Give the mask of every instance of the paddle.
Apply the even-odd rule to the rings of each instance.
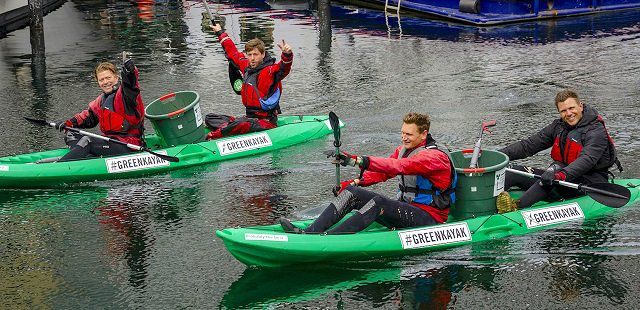
[[[147,152],[151,154],[159,157],[166,161],[173,162],[179,162],[179,158],[172,156],[161,154],[154,152],[148,148],[132,144],[127,143],[114,139],[106,137],[93,133],[80,130],[79,129],[62,125],[63,129],[78,133],[82,135],[88,136],[99,139],[107,141],[114,143],[123,145],[133,150]],[[39,125],[50,126],[55,128],[56,123],[43,120],[24,117],[27,121]]]
[[[340,153],[339,148],[341,144],[340,139],[340,124],[338,116],[332,111],[329,114],[329,120],[333,133],[334,137],[335,155],[337,159]],[[340,188],[340,164],[336,162],[336,193]]]
[[[202,0],[202,2],[208,15],[210,20],[212,24],[215,24],[216,22],[215,17],[214,19],[213,15],[210,10],[208,5],[207,0]]]
[[[487,129],[496,125],[496,121],[495,120],[491,120],[491,121],[482,122],[482,127],[477,141],[474,146],[472,157],[471,159],[469,168],[476,168],[481,148],[481,143],[484,131],[491,132]]]
[[[583,192],[596,201],[609,207],[616,208],[622,207],[629,202],[631,194],[628,188],[620,185],[606,182],[589,184],[591,185],[576,184],[564,181],[554,180],[554,183],[571,188],[576,189]],[[527,177],[540,179],[542,176],[510,168],[506,168],[507,171]]]
[[[243,83],[243,79],[242,74],[238,67],[230,60],[228,62],[228,73],[231,86],[233,90],[237,95],[241,94],[242,85]],[[217,22],[210,10],[208,5],[207,0],[201,0],[204,6],[207,14],[210,20],[213,26]]]

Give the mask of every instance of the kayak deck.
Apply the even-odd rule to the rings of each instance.
[[[298,264],[361,261],[383,257],[398,256],[421,253],[516,235],[521,235],[555,226],[559,224],[596,218],[615,209],[603,205],[586,196],[557,202],[541,202],[529,208],[508,213],[489,215],[461,221],[453,221],[440,225],[392,231],[381,225],[375,223],[364,231],[355,234],[335,235],[313,234],[296,234],[284,233],[280,225],[273,225],[243,228],[233,228],[216,231],[216,235],[221,238],[232,255],[242,262],[250,266],[275,267]],[[637,204],[640,189],[630,186],[631,198],[627,205]],[[631,183],[640,186],[640,179],[616,180],[616,183],[625,186]],[[308,226],[313,220],[295,222],[295,225],[302,228]]]
[[[181,145],[162,149],[160,138],[154,134],[146,136],[147,145],[156,152],[179,158],[179,162],[169,162],[146,152],[138,152],[111,157],[91,158],[66,162],[35,163],[40,160],[62,156],[68,152],[67,148],[4,157],[0,157],[0,188],[21,188],[44,187],[63,185],[68,183],[142,176],[209,163],[264,153],[323,137],[332,132],[326,115],[318,116],[279,116],[278,127],[268,130],[197,143]]]

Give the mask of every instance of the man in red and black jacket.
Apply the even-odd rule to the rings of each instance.
[[[275,128],[277,124],[277,116],[280,112],[279,102],[282,92],[282,81],[290,72],[293,59],[293,54],[290,46],[284,40],[277,45],[282,51],[280,62],[276,62],[274,57],[265,51],[265,46],[264,42],[256,38],[249,41],[245,44],[245,53],[238,51],[234,43],[228,35],[224,32],[219,24],[211,26],[223,48],[228,59],[242,74],[242,85],[241,94],[242,102],[246,109],[246,116],[237,118],[231,117],[230,122],[222,125],[208,134],[207,139],[215,139],[225,136],[229,136]]]
[[[582,195],[578,190],[554,185],[554,180],[558,180],[586,184],[601,182],[607,182],[610,167],[616,164],[622,169],[617,159],[614,143],[605,126],[603,119],[594,108],[581,102],[575,92],[571,90],[562,90],[555,96],[555,103],[560,117],[534,135],[510,145],[500,150],[508,156],[510,160],[514,160],[526,158],[551,147],[551,157],[554,161],[547,170],[543,170],[520,166],[513,167],[514,169],[525,170],[542,176],[541,181],[506,172],[505,189],[516,186],[526,191],[518,203],[517,208],[527,208],[539,201],[558,195],[564,198],[570,198]]]
[[[114,64],[107,62],[100,63],[93,73],[102,92],[96,99],[89,103],[89,107],[66,121],[58,123],[57,128],[64,131],[64,126],[78,128],[92,128],[99,125],[101,131],[104,136],[134,145],[142,145],[144,126],[144,107],[138,82],[138,69],[130,58],[124,62],[120,80]],[[95,156],[105,156],[116,155],[133,152],[127,146],[85,136],[68,130],[65,141],[70,148],[69,152],[58,161],[66,161]]]
[[[455,201],[454,191],[457,181],[453,164],[447,153],[439,149],[429,133],[430,123],[429,115],[409,112],[403,119],[402,134],[402,145],[398,146],[389,158],[351,155],[343,152],[335,160],[342,165],[358,166],[365,171],[361,178],[342,182],[335,201],[330,204],[314,222],[303,230],[292,225],[289,220],[281,218],[280,223],[286,232],[303,233],[321,233],[334,234],[358,232],[377,221],[390,228],[403,228],[433,225],[443,223],[447,220],[450,207]],[[385,181],[397,177],[399,188],[395,200],[361,188]],[[353,210],[359,210],[337,227],[330,228]]]

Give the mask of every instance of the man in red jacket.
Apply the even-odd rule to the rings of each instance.
[[[60,131],[64,130],[64,126],[78,128],[92,128],[98,126],[104,136],[134,145],[142,145],[144,125],[144,107],[138,82],[138,70],[131,58],[124,62],[121,72],[121,79],[118,78],[116,67],[112,63],[106,62],[100,63],[93,73],[102,92],[96,99],[89,103],[88,108],[56,126]],[[70,161],[95,156],[108,156],[134,152],[126,146],[85,136],[74,132],[68,131],[64,141],[70,147],[70,151],[58,161]]]
[[[291,224],[289,220],[281,218],[280,223],[286,232],[303,233],[321,233],[334,234],[358,232],[364,229],[376,220],[390,228],[403,228],[433,225],[443,223],[447,220],[450,206],[455,202],[454,188],[457,180],[454,167],[447,153],[439,149],[429,133],[430,123],[429,115],[409,112],[403,119],[402,134],[402,143],[389,158],[350,155],[344,152],[336,157],[336,162],[342,165],[358,166],[365,171],[361,178],[342,182],[341,187],[336,198],[313,223],[303,230]],[[388,180],[397,176],[399,189],[395,200],[361,188]],[[329,229],[352,210],[358,211],[341,224],[331,229]]]
[[[246,109],[246,116],[237,118],[229,117],[229,122],[222,125],[208,134],[207,139],[215,139],[225,136],[229,136],[275,128],[277,124],[277,116],[280,112],[279,102],[282,92],[282,80],[290,73],[293,57],[292,49],[284,40],[277,46],[282,50],[281,61],[276,63],[275,59],[265,51],[265,46],[264,42],[256,38],[249,41],[245,44],[245,53],[238,51],[234,43],[218,23],[211,27],[225,51],[226,56],[242,74],[243,82],[241,92],[242,102]]]

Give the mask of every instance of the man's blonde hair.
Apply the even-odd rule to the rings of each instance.
[[[105,71],[110,71],[115,75],[117,76],[117,71],[115,65],[109,62],[102,62],[95,68],[94,72],[94,76],[96,79],[97,81],[97,77],[98,73]]]

